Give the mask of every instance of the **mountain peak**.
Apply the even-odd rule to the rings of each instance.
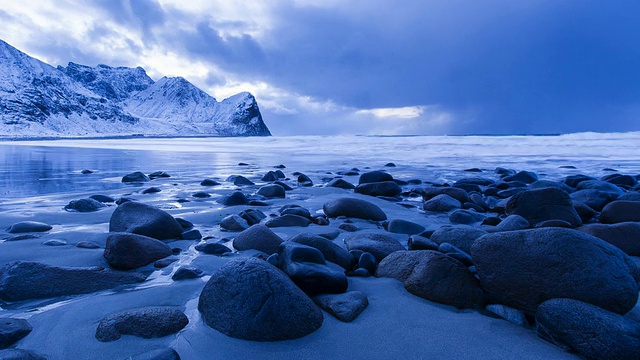
[[[0,39],[0,136],[92,136],[140,133],[151,135],[175,135],[265,136],[271,134],[263,121],[254,97],[248,93],[242,93],[220,102],[182,77],[163,77],[155,83],[142,67],[117,67],[101,64],[94,67],[70,62],[65,66],[53,67],[29,56]]]

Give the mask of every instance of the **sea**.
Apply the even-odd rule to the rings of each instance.
[[[387,169],[397,178],[406,179],[413,178],[440,183],[450,182],[465,176],[494,176],[495,167],[534,171],[543,179],[558,180],[568,175],[580,173],[599,177],[615,171],[635,175],[640,174],[640,132],[626,133],[583,133],[549,136],[289,136],[226,138],[217,137],[185,138],[70,139],[15,141],[0,141],[0,200],[25,198],[65,193],[112,190],[125,186],[119,181],[123,175],[136,171],[146,172],[165,171],[173,177],[185,179],[213,178],[223,180],[230,175],[242,173],[243,169],[250,173],[263,173],[280,164],[285,165],[288,172],[302,172],[316,179],[332,177],[339,172],[356,168],[362,171],[369,169]],[[464,171],[473,168],[481,169],[482,173],[471,173]],[[82,174],[82,170],[92,170],[92,174]],[[246,168],[238,167],[240,163],[247,164]]]

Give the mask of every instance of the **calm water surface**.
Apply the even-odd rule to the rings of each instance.
[[[358,136],[310,136],[255,138],[153,138],[0,142],[0,199],[41,196],[50,194],[107,190],[122,187],[120,179],[124,174],[135,171],[151,172],[161,170],[171,173],[176,179],[214,177],[222,179],[231,174],[249,173],[257,176],[278,164],[285,164],[288,172],[301,171],[317,178],[327,176],[327,172],[347,170],[353,167],[378,169],[392,161],[398,166],[390,171],[397,177],[417,178],[430,181],[449,181],[468,174],[461,171],[467,168],[478,167],[485,170],[485,176],[493,176],[493,169],[497,166],[536,171],[544,178],[555,179],[578,172],[599,176],[607,173],[603,168],[611,168],[634,175],[640,173],[640,133],[608,134],[585,133],[556,136],[489,136],[443,137],[421,136],[392,137]],[[90,169],[96,172],[88,175],[80,174],[83,169]],[[559,168],[564,165],[574,165],[578,170]],[[238,167],[239,162],[250,163],[250,167]]]

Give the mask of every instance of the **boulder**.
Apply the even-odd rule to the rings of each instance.
[[[207,325],[230,337],[254,341],[275,341],[295,339],[305,336],[321,327],[323,320],[322,312],[305,293],[301,290],[280,270],[264,261],[254,258],[230,260],[213,274],[200,295],[198,307]]]
[[[147,175],[141,172],[134,172],[124,176],[121,181],[124,183],[138,183],[147,182],[151,180]]]
[[[206,243],[196,245],[195,248],[198,251],[202,252],[206,254],[216,255],[220,255],[231,252],[231,249],[222,244],[214,242],[204,242]]]
[[[632,187],[638,184],[638,182],[636,178],[632,176],[616,173],[610,174],[601,178],[602,181],[605,181],[615,185],[621,186]]]
[[[513,231],[529,229],[530,225],[528,220],[519,215],[513,215],[508,216],[499,223],[496,227],[496,231]]]
[[[565,178],[563,182],[569,186],[573,188],[576,188],[580,182],[586,181],[589,180],[598,180],[593,177],[581,174],[576,174],[578,175],[570,175]]]
[[[538,180],[538,176],[535,173],[527,171],[520,171],[515,174],[506,176],[502,179],[506,182],[515,181],[519,181],[523,182],[527,184],[530,184]]]
[[[588,224],[577,229],[581,231],[599,238],[615,246],[620,249],[628,255],[635,256],[640,256],[640,222],[621,222],[623,223],[611,224]]]
[[[570,194],[571,193],[575,191],[575,189],[569,186],[562,182],[553,181],[547,180],[537,180],[529,185],[528,188],[529,190],[536,189],[552,187],[558,188]]]
[[[0,351],[0,360],[48,360],[44,357],[32,351],[28,350],[19,349],[11,348],[12,349],[7,349]]]
[[[150,187],[145,189],[140,193],[145,194],[151,194],[161,192],[161,189],[158,187]]]
[[[587,205],[583,203],[578,201],[572,200],[572,203],[574,208],[580,217],[583,223],[587,223],[588,222],[595,217],[596,213],[596,211]]]
[[[640,222],[640,201],[623,201],[617,200],[606,205],[602,210],[600,217],[600,222],[607,224],[612,224],[626,222]]]
[[[144,275],[137,273],[112,271],[99,267],[58,267],[35,262],[21,261],[15,261],[7,264],[0,270],[0,299],[7,301],[19,301],[31,299],[44,298],[90,293],[115,287],[120,285],[138,283],[147,279]]]
[[[432,251],[419,251],[423,254],[409,276],[404,282],[405,289],[412,294],[428,300],[461,308],[471,308],[480,309],[484,308],[486,301],[486,296],[481,288],[480,283],[461,262],[448,256]]]
[[[392,181],[386,181],[382,182],[374,182],[361,184],[355,187],[355,192],[366,195],[375,196],[385,196],[392,197],[396,196],[402,192],[402,190],[396,182]]]
[[[448,212],[448,211],[461,208],[462,204],[454,198],[448,195],[444,194],[440,194],[424,202],[423,207],[424,211],[441,212]]]
[[[188,279],[194,279],[203,276],[203,271],[195,267],[188,265],[179,267],[176,271],[172,276],[172,280],[176,281]]]
[[[577,190],[593,189],[611,193],[619,196],[624,194],[624,190],[617,186],[611,183],[605,181],[597,180],[588,180],[580,182],[577,186]]]
[[[355,198],[343,197],[326,202],[323,206],[324,213],[329,217],[334,217],[343,216],[368,220],[379,221],[387,220],[387,217],[383,211],[376,205],[367,201]]]
[[[156,239],[136,234],[122,233],[112,233],[107,238],[104,253],[105,258],[110,267],[121,270],[130,270],[145,266],[155,261],[172,255],[172,250],[168,245]]]
[[[266,216],[262,211],[255,209],[246,209],[239,213],[238,215],[242,218],[247,221],[248,225],[251,226],[260,223],[264,218],[265,220]]]
[[[461,210],[456,210],[451,213],[449,217],[450,222],[457,224],[472,224],[477,222],[481,222],[486,217],[484,215],[472,210],[460,209]]]
[[[594,305],[576,300],[559,298],[546,301],[540,305],[536,314],[537,333],[542,338],[566,349],[577,352],[586,359],[597,360],[640,359],[640,334],[637,323],[618,314],[607,311]]]
[[[261,179],[261,181],[270,182],[277,181],[279,178],[277,174],[273,171],[268,171]]]
[[[467,192],[461,188],[451,187],[425,187],[422,191],[423,200],[429,200],[437,196],[442,194],[447,195],[457,200],[461,203],[469,202],[470,198]]]
[[[312,299],[318,306],[342,322],[350,322],[357,318],[368,306],[368,298],[364,293],[357,291],[352,291],[342,294],[325,294],[316,296]]]
[[[221,204],[227,206],[231,206],[246,205],[248,204],[248,200],[246,196],[240,191],[236,191],[232,193],[221,198],[222,199],[216,200]]]
[[[640,191],[630,191],[618,197],[617,200],[634,201],[640,201]]]
[[[515,195],[507,202],[506,209],[506,213],[519,215],[528,220],[530,225],[533,226],[540,222],[548,220],[563,220],[568,222],[574,227],[582,226],[582,221],[576,211],[573,207],[571,199],[566,192],[558,188],[540,188],[542,189],[527,190]]]
[[[389,173],[382,171],[370,171],[372,172],[367,172],[360,175],[359,180],[359,184],[372,183],[378,182],[393,181],[393,177]]]
[[[263,196],[267,198],[282,198],[286,197],[285,190],[281,185],[275,184],[269,184],[271,185],[266,185],[259,188],[257,192],[257,194]]]
[[[586,205],[596,211],[601,211],[603,207],[618,197],[616,194],[609,192],[593,189],[586,189],[573,192],[570,196],[574,202],[579,202]]]
[[[168,213],[152,206],[136,202],[125,202],[117,207],[110,218],[109,227],[109,232],[127,232],[151,237],[160,240],[175,239],[179,239],[183,231],[182,226]]]
[[[87,199],[72,200],[63,208],[68,211],[87,212],[92,212],[97,211],[105,207],[106,207],[103,203],[91,198],[85,198]]]
[[[387,231],[394,233],[404,234],[408,235],[412,235],[421,233],[426,229],[421,225],[416,223],[401,219],[392,219],[387,225]]]
[[[283,240],[265,225],[256,224],[238,234],[233,241],[233,247],[240,251],[252,249],[261,251],[267,254],[272,254],[277,252],[279,246]]]
[[[408,240],[408,246],[409,250],[438,250],[438,244],[428,238],[418,235],[411,235]]]
[[[413,272],[413,270],[419,262],[424,260],[427,252],[434,252],[427,250],[419,250],[413,251],[399,250],[401,251],[396,251],[390,254],[378,264],[375,274],[376,277],[382,277],[393,278],[403,282],[409,278]]]
[[[328,187],[335,187],[350,190],[355,189],[355,186],[349,182],[341,178],[335,178],[325,185]]]
[[[31,221],[24,221],[13,224],[6,230],[9,233],[17,233],[38,232],[45,232],[51,230],[52,226],[41,222]]]
[[[297,215],[287,214],[281,216],[269,219],[265,224],[266,226],[271,228],[282,227],[307,227],[312,221],[308,218]]]
[[[225,180],[231,183],[232,181],[234,185],[239,186],[245,186],[256,185],[252,181],[243,176],[239,175],[232,175]]]
[[[114,203],[115,201],[115,199],[109,196],[98,194],[94,195],[89,196],[89,198],[100,202],[103,203]]]
[[[326,260],[334,263],[340,266],[346,270],[348,270],[352,268],[356,260],[349,252],[333,242],[321,236],[308,233],[300,233],[293,237],[289,241],[315,248],[321,252]]]
[[[221,185],[218,181],[211,179],[205,179],[200,182],[201,187],[202,186],[208,186],[206,187],[215,186]]]
[[[221,220],[220,225],[221,229],[229,231],[242,231],[248,229],[249,225],[245,219],[238,215],[229,215]]]
[[[129,357],[124,360],[180,360],[180,357],[176,351],[170,348],[159,348],[161,349],[156,349],[139,353]]]
[[[348,250],[361,250],[373,254],[378,261],[380,261],[395,251],[401,250],[405,250],[404,246],[394,238],[387,235],[376,233],[361,233],[351,235],[345,238],[344,241]]]
[[[326,293],[332,293],[336,294],[345,292],[348,285],[347,279],[343,272],[339,272],[332,269],[327,265],[323,255],[320,251],[312,247],[288,241],[281,244],[278,251],[278,267],[301,289],[306,293],[310,295],[314,295]]]
[[[357,265],[357,269],[363,269],[367,271],[370,275],[374,275],[376,271],[378,263],[376,259],[373,255],[373,254],[366,252],[362,252],[359,257],[358,260]]]
[[[171,307],[158,306],[156,307],[148,307],[126,310],[111,315],[101,320],[97,328],[95,335],[96,339],[102,342],[108,342],[117,340],[123,335],[131,335],[146,338],[157,338],[176,333],[185,327],[189,321],[187,317],[181,310]]]
[[[470,252],[483,288],[495,302],[526,311],[533,315],[540,303],[553,298],[570,298],[591,303],[617,313],[624,314],[634,306],[638,299],[638,286],[636,280],[638,270],[629,257],[617,248],[595,237],[575,230],[560,228],[543,228],[488,234],[476,240]]]
[[[438,229],[431,235],[430,240],[439,245],[443,243],[449,243],[459,248],[467,254],[476,240],[482,236],[487,234],[487,232],[483,230],[468,226],[452,226],[450,227],[442,227]]]
[[[26,336],[32,331],[32,328],[28,321],[24,319],[2,318],[0,321],[0,349],[4,349],[10,346]]]
[[[156,171],[148,175],[150,179],[165,178],[170,178],[171,176],[167,172],[163,171]]]

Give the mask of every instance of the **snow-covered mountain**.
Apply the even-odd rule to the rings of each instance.
[[[176,136],[201,135],[234,136],[269,136],[270,132],[263,121],[255,98],[250,93],[241,93],[219,102],[183,78],[163,78],[155,83],[142,68],[111,67],[106,65],[92,67],[71,63],[66,67],[55,68],[23,53],[0,39],[0,136],[36,137],[75,136],[106,136],[138,134]]]

